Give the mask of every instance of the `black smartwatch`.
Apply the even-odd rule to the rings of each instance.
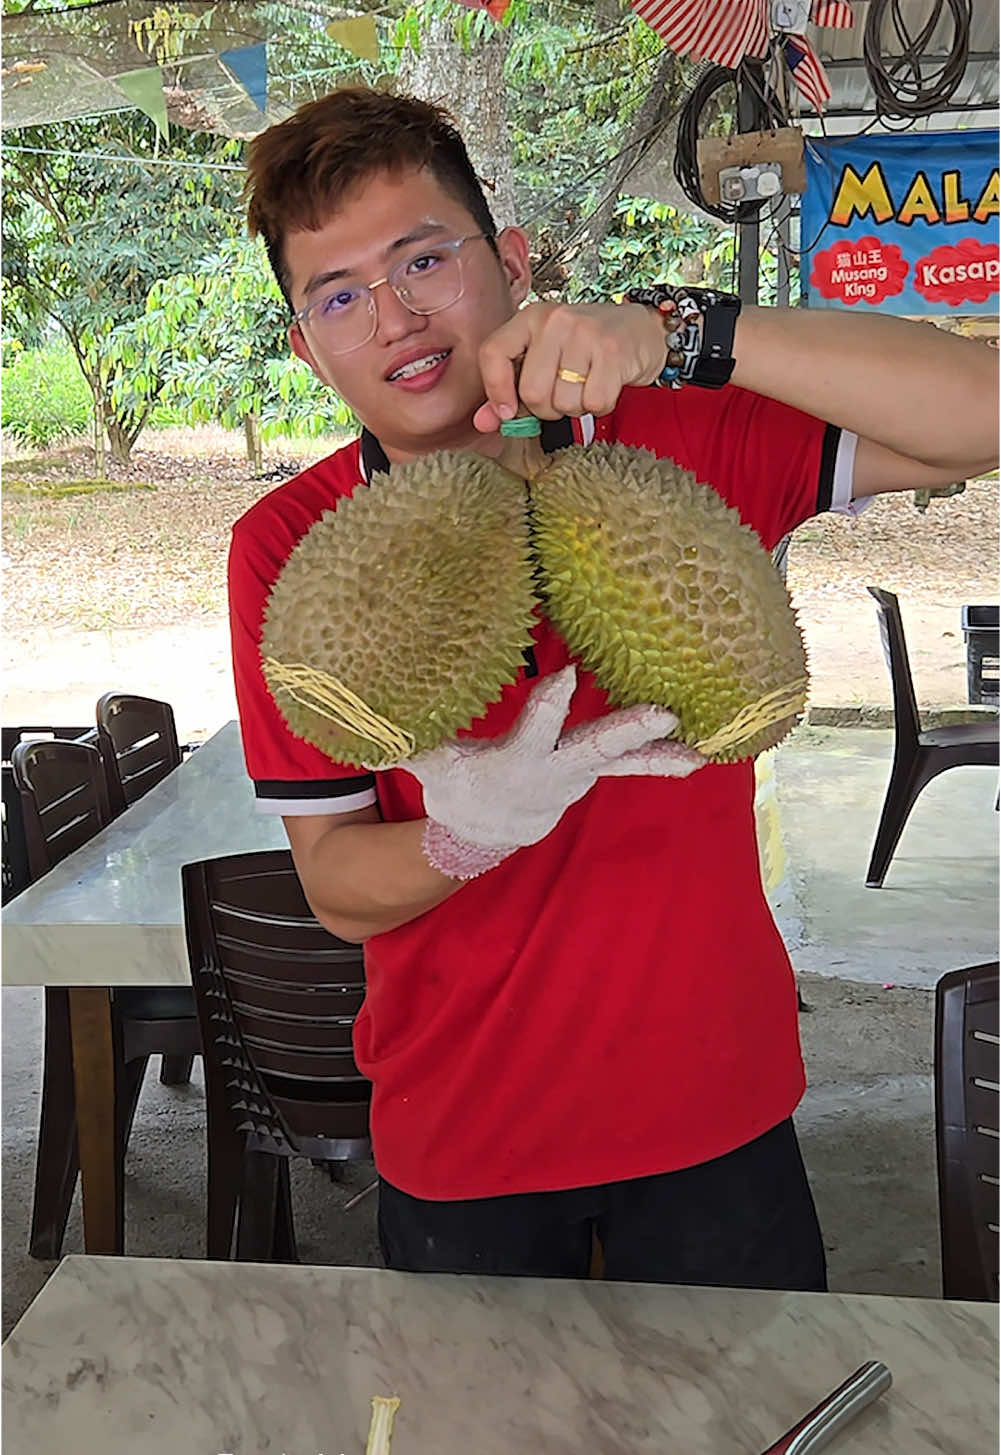
[[[742,307],[739,296],[714,289],[662,284],[629,291],[625,296],[628,301],[655,308],[660,311],[664,322],[668,346],[665,367],[656,381],[659,386],[677,388],[688,382],[704,388],[719,388],[728,382],[734,369],[733,344],[736,322]]]
[[[712,389],[720,388],[730,380],[735,364],[733,349],[736,322],[741,310],[741,300],[737,295],[716,292],[715,299],[704,308],[702,315],[701,348],[689,381],[693,384]]]

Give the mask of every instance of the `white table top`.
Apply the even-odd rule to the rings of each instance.
[[[280,817],[257,812],[243,761],[238,724],[229,723],[113,823],[3,908],[3,982],[7,985],[190,985],[184,937],[180,868],[183,863],[233,853],[288,846]]]
[[[178,1454],[363,1455],[374,1395],[400,1397],[390,1451],[396,1455],[758,1455],[870,1357],[888,1364],[894,1386],[837,1436],[836,1455],[997,1455],[997,1310],[994,1306],[872,1296],[793,1294],[587,1282],[410,1275],[377,1270],[72,1256],[64,1261],[5,1342],[4,1363],[4,1446],[12,1452],[77,1450],[82,1455]]]

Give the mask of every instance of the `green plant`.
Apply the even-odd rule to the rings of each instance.
[[[5,356],[13,360],[2,369],[2,404],[0,408],[2,427],[22,446],[45,448],[57,441],[84,433],[90,424],[92,407],[90,391],[71,349],[64,345],[51,345],[40,350],[5,350]]]
[[[260,471],[260,442],[281,435],[315,436],[354,425],[353,412],[290,353],[287,339],[288,309],[269,270],[261,245],[246,239],[227,240],[192,272],[174,274],[157,281],[149,291],[143,315],[117,331],[108,348],[114,367],[112,397],[116,406],[138,414],[156,398],[159,417],[189,424],[216,422],[227,428],[247,429],[248,453]]]

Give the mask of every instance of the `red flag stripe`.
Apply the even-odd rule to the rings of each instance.
[[[693,54],[733,68],[746,53],[763,57],[767,50],[768,34],[767,17],[769,0],[665,0],[630,0],[635,13],[652,26],[670,48],[681,54]]]
[[[802,95],[818,112],[822,110],[832,94],[824,68],[804,35],[790,35],[789,39],[803,52],[801,59],[794,65],[790,64],[791,73],[796,84]]]
[[[854,15],[850,4],[845,0],[815,0],[812,16],[813,21],[817,26],[832,28],[854,28]]]

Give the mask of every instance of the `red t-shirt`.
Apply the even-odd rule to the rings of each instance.
[[[424,915],[365,944],[367,994],[353,1033],[357,1064],[373,1084],[371,1126],[377,1169],[392,1184],[417,1198],[449,1200],[576,1187],[660,1173],[704,1162],[748,1142],[791,1115],[805,1088],[792,971],[761,886],[753,810],[753,764],[708,765],[688,779],[602,778],[542,842],[519,851]],[[423,817],[421,786],[403,769],[374,774],[337,764],[287,730],[266,689],[259,664],[260,627],[267,594],[293,547],[323,511],[364,485],[357,440],[260,500],[235,526],[229,564],[235,677],[246,758],[261,806],[284,812],[333,812],[377,800],[384,821]],[[613,413],[596,421],[594,438],[653,449],[709,481],[769,547],[829,502],[838,431],[788,407],[728,385],[722,391],[627,389]],[[488,739],[512,727],[534,683],[524,670],[469,732]],[[567,646],[544,618],[534,632],[538,674],[545,677],[570,661]],[[572,726],[610,711],[605,695],[582,670],[566,724]]]

